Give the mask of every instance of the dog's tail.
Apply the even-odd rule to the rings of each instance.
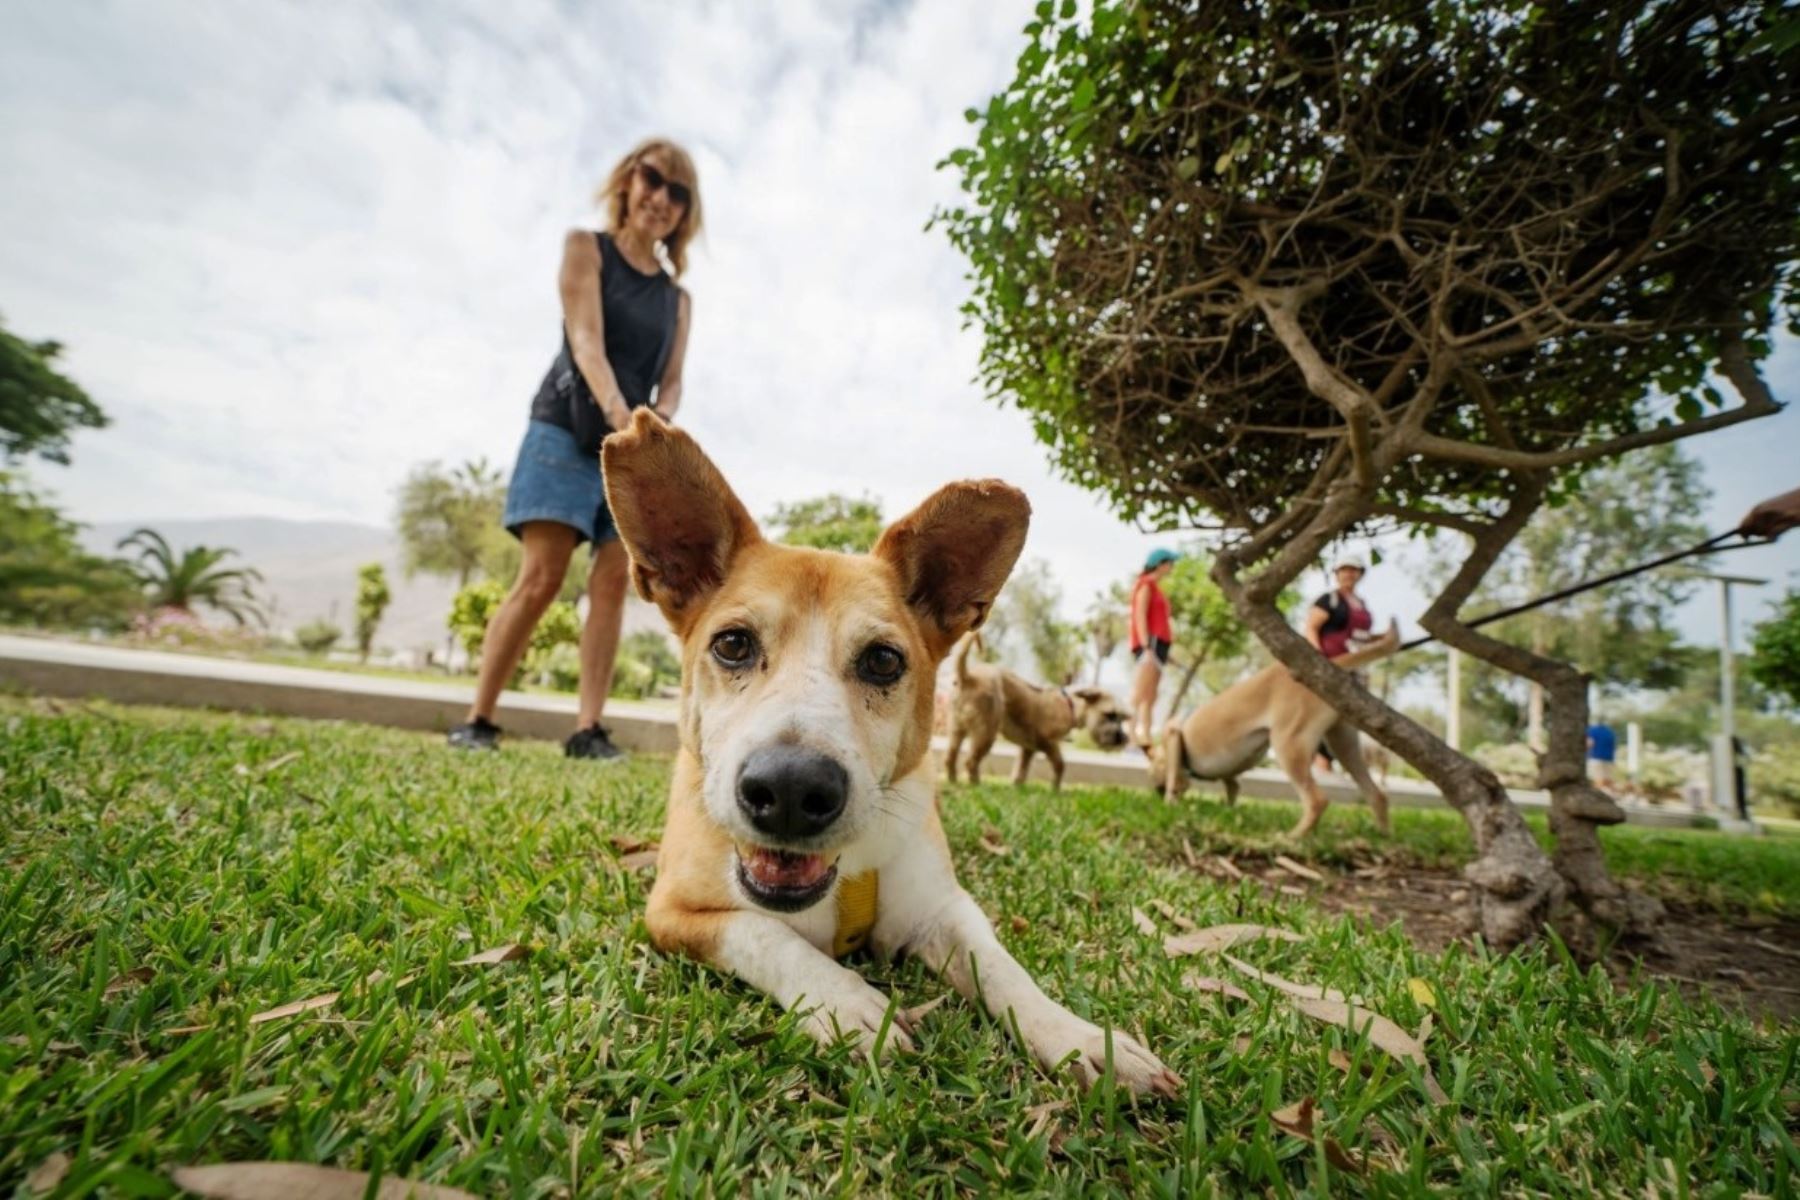
[[[979,632],[972,630],[961,639],[956,651],[953,665],[954,679],[958,687],[965,686],[970,682],[967,670],[967,660],[971,648],[984,649]]]
[[[1389,630],[1379,638],[1351,652],[1335,657],[1331,661],[1341,669],[1351,670],[1389,656],[1396,652],[1401,644],[1397,620],[1390,623]]]

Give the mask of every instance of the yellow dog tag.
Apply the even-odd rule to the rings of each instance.
[[[841,958],[866,947],[877,918],[879,882],[878,871],[871,870],[841,881],[837,893],[837,922],[833,945],[833,956]]]

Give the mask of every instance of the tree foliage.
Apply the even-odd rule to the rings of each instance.
[[[1004,655],[1017,641],[1040,681],[1055,687],[1072,681],[1081,668],[1085,639],[1082,627],[1061,617],[1062,592],[1045,560],[1032,558],[1016,567],[996,601],[984,630],[984,639]]]
[[[400,486],[396,510],[396,526],[403,544],[405,572],[454,577],[461,589],[494,552],[495,531],[500,528],[504,508],[506,485],[504,475],[481,458],[447,469],[435,461],[417,465]]]
[[[1752,656],[1747,669],[1751,678],[1763,687],[1783,697],[1791,705],[1800,707],[1800,591],[1789,591],[1773,616],[1756,626],[1751,637]]]
[[[170,608],[190,613],[203,606],[225,614],[240,626],[264,620],[256,588],[263,580],[255,568],[223,565],[238,552],[228,547],[193,546],[176,553],[159,532],[149,528],[139,528],[118,543],[119,548],[137,551],[136,571],[150,609]]]
[[[138,579],[127,563],[90,554],[81,547],[78,526],[32,490],[18,474],[0,470],[0,623],[55,628],[97,627],[115,629],[123,627],[142,604]]]
[[[1199,544],[1188,546],[1161,586],[1169,602],[1174,643],[1169,659],[1182,674],[1169,700],[1169,713],[1179,714],[1195,680],[1208,665],[1243,659],[1251,643],[1250,632],[1212,576],[1213,559]],[[1283,611],[1292,610],[1298,602],[1298,592],[1286,588],[1276,602]]]
[[[873,546],[884,528],[880,504],[871,498],[854,498],[833,492],[823,496],[779,505],[765,521],[779,540],[786,544],[853,553],[867,553]]]
[[[63,348],[55,341],[28,342],[0,326],[0,459],[16,459],[31,453],[60,464],[68,463],[68,442],[71,432],[80,428],[103,428],[108,422],[105,414],[83,389],[59,371],[55,363]]]
[[[1763,41],[1776,3],[1490,4],[1101,2],[1089,21],[1041,4],[1013,83],[979,112],[977,146],[950,154],[970,202],[937,215],[973,268],[969,316],[986,331],[981,372],[992,393],[1028,411],[1063,472],[1133,516],[1219,520],[1239,530],[1263,530],[1341,478],[1371,489],[1369,507],[1406,515],[1472,509],[1511,490],[1507,473],[1592,456],[1590,443],[1678,422],[1699,429],[1724,402],[1707,376],[1722,361],[1737,383],[1766,352],[1777,304],[1794,305],[1791,273],[1800,189],[1792,158],[1794,56]]]
[[[307,653],[313,655],[324,655],[342,638],[342,630],[330,621],[323,618],[319,618],[297,627],[294,631],[295,642]]]
[[[359,657],[366,662],[372,649],[375,632],[391,600],[391,593],[382,563],[369,563],[359,568],[355,608],[356,615],[355,634]]]
[[[446,625],[463,647],[472,669],[482,655],[488,624],[507,596],[507,587],[496,579],[483,579],[463,586],[453,598]],[[581,632],[581,620],[574,604],[557,600],[547,608],[532,632],[521,669],[528,673],[542,669],[547,658],[558,646],[578,644]]]

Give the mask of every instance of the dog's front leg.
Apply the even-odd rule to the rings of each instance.
[[[652,910],[647,916],[653,939],[661,950],[679,952],[734,975],[774,998],[784,1009],[805,1011],[804,1029],[819,1042],[828,1046],[840,1036],[849,1038],[859,1053],[871,1053],[890,1001],[855,972],[840,965],[783,922],[771,916],[751,911]],[[899,1022],[894,1021],[880,1047],[882,1053],[913,1048],[912,1040]]]
[[[1052,1071],[1069,1059],[1077,1079],[1085,1088],[1100,1080],[1106,1071],[1109,1037],[1114,1078],[1133,1092],[1175,1096],[1182,1081],[1151,1052],[1121,1030],[1107,1031],[1073,1014],[1047,996],[999,942],[985,914],[967,893],[956,887],[955,894],[920,931],[911,949],[947,978],[964,997],[981,999],[991,1014],[1024,1042],[1040,1066]]]

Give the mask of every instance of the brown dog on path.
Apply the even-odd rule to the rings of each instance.
[[[1053,1001],[1001,944],[981,907],[959,884],[938,812],[931,725],[936,669],[959,637],[981,623],[1025,543],[1030,507],[1023,493],[994,479],[948,484],[884,532],[871,554],[855,555],[768,543],[716,467],[688,435],[640,408],[628,429],[606,438],[602,452],[607,491],[639,594],[658,604],[683,647],[677,756],[646,924],[655,945],[734,975],[804,1016],[804,1030],[823,1043],[846,1037],[861,1053],[913,1049],[912,1029],[898,1001],[837,960],[856,951],[916,958],[986,1010],[1049,1072],[1068,1068],[1082,1085],[1110,1076],[1130,1092],[1174,1095],[1180,1082],[1149,1050],[1121,1030],[1106,1030]]]
[[[1185,721],[1170,721],[1160,745],[1149,747],[1151,787],[1160,787],[1167,803],[1174,803],[1190,778],[1222,781],[1228,805],[1236,800],[1237,777],[1258,764],[1270,751],[1298,791],[1303,813],[1290,834],[1303,837],[1317,825],[1329,802],[1312,775],[1312,761],[1322,740],[1354,779],[1383,831],[1389,831],[1388,798],[1370,774],[1362,756],[1359,731],[1291,674],[1286,667],[1277,662],[1222,691],[1198,707]],[[1332,660],[1339,668],[1350,671],[1396,652],[1400,641],[1397,623],[1379,639]]]
[[[964,740],[971,743],[966,767],[970,783],[980,783],[980,766],[1001,734],[1020,748],[1012,779],[1016,786],[1025,782],[1034,753],[1042,752],[1052,766],[1054,790],[1060,790],[1065,767],[1060,744],[1079,724],[1101,749],[1118,750],[1128,744],[1127,713],[1112,694],[1097,688],[1062,689],[1033,685],[1018,675],[997,666],[969,662],[970,650],[981,646],[979,633],[972,632],[963,638],[955,653],[946,767],[949,780],[955,783]]]

